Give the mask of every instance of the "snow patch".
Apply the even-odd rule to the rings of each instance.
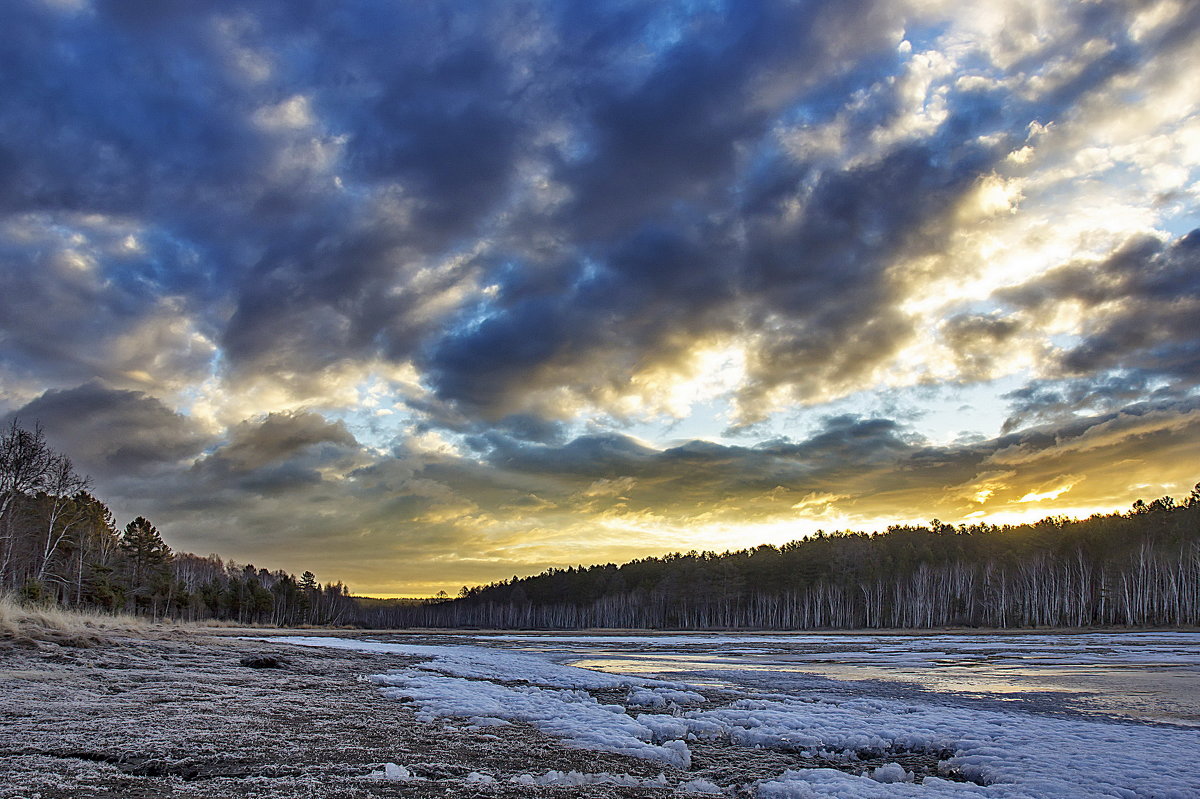
[[[694,793],[712,795],[719,795],[723,793],[722,789],[714,783],[702,778],[699,778],[681,783],[677,786],[681,790],[688,791]]]
[[[935,795],[962,797],[1002,796],[1013,799],[1058,798],[1060,794],[1015,792],[987,793],[978,786],[950,782],[929,776],[920,787],[910,783],[881,784],[867,777],[857,776],[831,769],[810,769],[801,771],[788,770],[777,778],[758,782],[756,795],[757,799],[896,799],[900,797],[931,797]]]
[[[430,722],[443,717],[459,717],[474,720],[518,721],[527,723],[576,747],[624,754],[686,768],[690,763],[690,751],[683,741],[674,739],[655,744],[655,728],[625,714],[622,706],[602,704],[586,692],[575,689],[550,689],[524,685],[508,686],[482,680],[469,680],[412,669],[372,676],[371,680],[384,687],[384,695],[394,699],[413,702],[421,709],[417,719]]]
[[[682,685],[638,677],[615,676],[557,664],[533,654],[489,647],[388,644],[321,638],[283,639],[306,645],[394,652],[424,659],[421,664],[372,678],[388,697],[416,704],[421,719],[462,718],[477,726],[523,721],[576,747],[625,754],[687,769],[692,759],[687,741],[717,739],[741,746],[791,751],[856,763],[861,751],[873,758],[902,753],[948,753],[938,765],[941,775],[962,775],[972,784],[926,776],[921,785],[899,762],[886,763],[861,776],[830,769],[792,770],[757,783],[758,796],[768,799],[938,797],[1005,799],[1112,797],[1122,799],[1193,799],[1200,795],[1200,779],[1188,752],[1200,752],[1200,730],[1114,721],[1106,718],[1065,718],[1005,709],[983,709],[942,694],[938,701],[896,699],[845,690],[850,684],[829,681],[826,690],[770,679],[770,671],[721,668],[724,682],[745,686],[730,705],[707,709],[696,707],[704,697]],[[953,642],[943,635],[935,647],[904,639],[861,655],[884,665],[894,652],[905,649],[916,661],[961,648],[979,650],[1012,645],[1013,639]],[[631,717],[622,706],[602,703],[586,691],[624,687],[631,704],[648,709],[674,706],[672,714],[644,713]],[[1038,651],[1039,660],[1089,662],[1102,653],[1084,651],[1099,639],[1093,635],[1088,644],[1071,639],[1060,653]],[[602,778],[577,772],[548,772],[543,775],[520,775],[536,784],[593,784],[573,781]],[[1129,637],[1136,645],[1182,644],[1186,636]],[[775,683],[769,694],[747,686]],[[774,691],[774,685],[791,686],[790,693]]]
[[[493,776],[475,771],[472,771],[466,776],[465,781],[467,782],[481,784],[496,784],[497,780]]]
[[[396,781],[420,781],[425,779],[425,778],[414,775],[404,766],[393,763],[386,763],[381,770],[372,771],[368,777],[378,779]]]
[[[703,704],[706,699],[700,694],[692,691],[658,687],[635,687],[630,688],[626,701],[630,705],[653,708],[664,708],[673,705],[681,706]]]
[[[899,764],[893,762],[874,769],[869,775],[871,779],[881,783],[887,783],[912,782],[916,779],[914,773],[906,770]]]
[[[656,778],[640,778],[626,774],[616,774],[607,772],[585,773],[571,770],[566,772],[552,770],[540,775],[522,774],[510,778],[510,782],[526,785],[578,787],[592,785],[609,785],[627,787],[662,788],[670,787],[670,782],[664,773],[660,773]]]

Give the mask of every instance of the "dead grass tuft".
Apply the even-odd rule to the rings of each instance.
[[[106,643],[114,636],[144,634],[155,626],[146,619],[124,614],[110,614],[66,609],[54,606],[24,603],[7,594],[0,594],[0,641],[32,646],[46,643],[79,647],[97,646]]]
[[[262,623],[241,622],[232,620],[214,619],[204,619],[191,623],[193,626],[201,628],[228,629],[279,629],[274,625]]]

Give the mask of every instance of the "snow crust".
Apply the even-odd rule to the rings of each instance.
[[[1056,794],[1011,792],[1002,789],[991,791],[973,785],[952,782],[929,776],[921,785],[906,783],[881,784],[865,777],[855,776],[831,769],[809,769],[800,771],[786,771],[777,778],[758,783],[756,796],[762,799],[894,799],[901,797],[951,796],[964,798],[983,796],[1019,797],[1023,799],[1052,799]]]
[[[481,680],[517,681],[556,687],[586,689],[618,688],[649,683],[682,690],[687,687],[676,683],[640,680],[556,664],[543,657],[495,648],[466,645],[451,646],[380,642],[330,637],[285,636],[262,639],[300,645],[428,658],[421,666],[423,670],[439,672],[451,676]]]
[[[672,705],[679,706],[698,704],[703,704],[705,699],[702,695],[694,691],[655,687],[635,687],[630,689],[626,699],[627,704],[653,708],[664,708]]]
[[[513,783],[527,785],[561,786],[576,787],[591,785],[610,785],[628,787],[642,787],[657,788],[670,787],[671,783],[664,773],[660,773],[657,778],[640,778],[625,774],[615,774],[607,772],[585,773],[574,771],[565,772],[552,770],[540,775],[521,774],[509,779]]]
[[[871,771],[869,775],[873,780],[883,783],[914,782],[914,774],[904,768],[898,763],[888,763]]]
[[[413,702],[421,708],[418,720],[429,721],[448,716],[467,718],[473,725],[483,718],[526,722],[577,747],[624,754],[686,768],[690,763],[690,753],[684,741],[674,740],[654,743],[655,729],[625,714],[621,705],[602,704],[586,692],[571,688],[555,689],[530,686],[506,686],[487,681],[469,680],[411,669],[372,677],[384,690],[385,697]]]
[[[632,755],[687,770],[692,760],[689,744],[706,739],[746,747],[759,747],[856,762],[861,753],[946,753],[938,772],[974,781],[964,783],[928,776],[919,785],[903,766],[893,761],[858,776],[831,769],[804,769],[759,776],[755,795],[772,799],[909,797],[989,797],[993,799],[1093,799],[1195,799],[1200,796],[1200,777],[1193,762],[1200,751],[1200,730],[1099,718],[1075,718],[987,708],[949,701],[914,701],[842,691],[769,692],[748,687],[732,693],[732,701],[722,706],[702,706],[704,689],[635,676],[606,674],[554,663],[546,656],[491,647],[366,642],[325,638],[290,638],[290,643],[403,654],[422,661],[409,667],[372,677],[390,698],[415,704],[422,719],[459,718],[475,725],[526,722],[577,747]],[[588,692],[624,688],[628,706],[601,701]],[[562,781],[600,779],[599,775],[550,772],[529,779]],[[762,671],[743,674],[745,683],[763,684]],[[694,784],[707,791],[718,786],[702,779]],[[637,708],[666,708],[670,713],[644,713]],[[738,682],[737,671],[721,672],[730,682]],[[1004,642],[979,641],[978,646],[1003,646]],[[746,639],[730,636],[731,646]]]
[[[389,762],[385,764],[382,769],[370,772],[369,778],[397,781],[419,781],[425,779],[411,773],[405,766]]]

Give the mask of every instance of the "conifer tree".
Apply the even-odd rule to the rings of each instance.
[[[130,587],[130,597],[135,605],[148,603],[167,576],[167,568],[172,558],[172,552],[155,527],[144,517],[139,516],[127,525],[122,534],[120,548],[125,556],[128,568],[127,576]]]

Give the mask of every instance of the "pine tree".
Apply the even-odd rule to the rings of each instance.
[[[157,594],[169,580],[168,567],[172,558],[172,552],[155,527],[144,517],[139,516],[127,525],[121,537],[120,548],[125,556],[128,569],[127,577],[130,590],[129,595],[135,606],[144,606],[152,602],[157,616]]]
[[[320,587],[313,572],[306,570],[302,574],[298,582],[299,596],[299,605],[302,621],[310,624],[319,611]]]

